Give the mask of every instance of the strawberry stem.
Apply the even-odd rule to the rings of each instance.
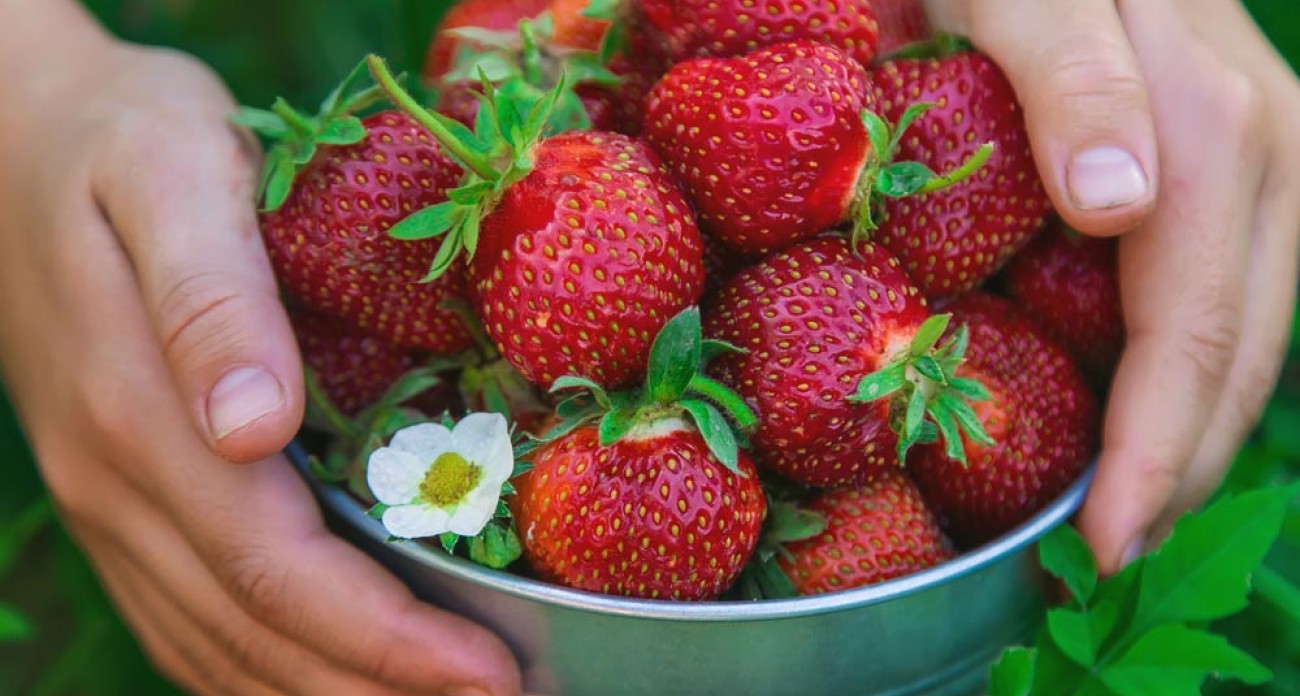
[[[530,20],[524,19],[519,22],[519,32],[523,43],[522,54],[522,65],[524,78],[527,83],[536,86],[546,86],[546,77],[541,62],[541,56],[534,25]]]
[[[276,98],[270,110],[284,120],[297,134],[308,137],[314,134],[315,128],[311,121],[296,110],[286,101],[282,98]]]
[[[917,195],[928,193],[946,188],[967,178],[985,164],[995,149],[994,142],[987,142],[978,149],[976,153],[958,167],[945,174],[936,176],[928,181],[917,190]]]
[[[326,395],[322,386],[314,371],[307,369],[305,373],[305,384],[309,402],[335,431],[340,436],[354,443],[361,443],[365,438],[364,433],[341,412]]]
[[[489,159],[475,152],[452,133],[427,110],[420,105],[397,81],[382,58],[373,54],[367,57],[367,63],[372,74],[376,81],[388,96],[397,106],[423,126],[449,153],[468,169],[488,181],[496,180],[500,175]]]

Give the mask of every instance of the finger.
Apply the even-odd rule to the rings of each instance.
[[[498,638],[469,621],[417,601],[403,585],[356,549],[326,532],[301,480],[281,458],[227,473],[259,477],[256,484],[248,487],[243,506],[246,513],[223,521],[200,519],[191,521],[199,547],[214,573],[236,602],[265,625],[319,653],[332,662],[382,683],[414,689],[479,689],[492,696],[514,696],[520,689],[518,669],[510,652]],[[333,629],[338,626],[349,626],[347,633]]]
[[[1098,471],[1079,520],[1104,572],[1113,572],[1145,546],[1150,527],[1173,495],[1218,402],[1238,345],[1249,248],[1249,227],[1258,180],[1251,158],[1258,149],[1255,108],[1246,84],[1195,40],[1166,0],[1126,4],[1125,19],[1134,35],[1152,93],[1155,118],[1161,129],[1164,195],[1151,219],[1121,241],[1119,274],[1128,333],[1127,345],[1111,392]]]
[[[1144,79],[1112,0],[972,0],[969,11],[969,31],[973,42],[1004,69],[1024,109],[1026,124],[1038,170],[1057,211],[1072,227],[1090,234],[1117,234],[1133,228],[1153,210],[1158,177],[1157,148]]]
[[[215,452],[232,461],[252,461],[282,449],[299,427],[303,408],[301,365],[288,321],[279,302],[275,282],[260,239],[253,205],[254,155],[236,133],[205,113],[181,124],[152,123],[136,128],[124,125],[95,173],[94,192],[131,260],[160,345],[175,382],[199,430]]]
[[[318,694],[339,694],[343,696],[395,696],[399,693],[332,664],[267,628],[231,599],[169,520],[139,491],[120,480],[103,480],[100,487],[112,495],[117,511],[111,522],[114,537],[98,540],[97,549],[117,552],[102,554],[114,562],[111,574],[123,579],[152,610],[152,617],[169,628],[169,637],[179,645],[201,641],[201,645],[191,646],[192,659],[206,671],[220,665],[256,680],[278,693],[311,696]]]
[[[1287,349],[1296,297],[1297,260],[1300,256],[1300,203],[1293,192],[1300,190],[1300,180],[1281,175],[1300,155],[1300,140],[1285,148],[1287,140],[1279,137],[1280,147],[1273,160],[1281,166],[1271,169],[1272,176],[1256,215],[1257,229],[1254,235],[1241,342],[1223,393],[1187,475],[1156,526],[1157,530],[1168,530],[1181,513],[1202,503],[1217,487],[1241,444],[1255,425],[1274,389]]]
[[[203,695],[234,696],[284,696],[281,692],[237,669],[221,650],[206,637],[203,630],[180,611],[176,605],[160,593],[156,585],[126,563],[110,562],[103,567],[100,576],[115,598],[124,614],[133,618],[132,629],[156,668],[191,693]]]

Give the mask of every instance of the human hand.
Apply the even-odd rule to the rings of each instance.
[[[202,66],[183,56],[122,46],[99,34],[70,3],[42,3],[21,21],[0,21],[34,36],[61,36],[59,52],[42,51],[39,71],[22,64],[21,41],[0,40],[9,107],[0,113],[0,279],[0,364],[53,498],[115,601],[157,667],[183,686],[198,694],[518,694],[519,674],[505,645],[476,625],[417,602],[401,584],[358,551],[328,534],[305,486],[281,456],[233,467],[212,452],[247,461],[278,448],[296,427],[301,409],[298,359],[261,246],[252,205],[256,149],[224,122],[233,105],[218,81]],[[240,396],[272,411],[221,438],[224,406],[212,407],[208,391],[230,367],[262,364],[280,383],[277,397]]]
[[[1106,572],[1113,572],[1166,533],[1178,515],[1211,495],[1272,392],[1285,351],[1295,298],[1300,227],[1300,84],[1236,0],[1147,0],[1115,3],[1104,0],[931,0],[926,6],[939,29],[966,34],[1004,68],[1024,107],[1037,165],[1059,214],[1076,229],[1098,236],[1121,235],[1119,276],[1128,342],[1110,393],[1098,470],[1078,523]]]

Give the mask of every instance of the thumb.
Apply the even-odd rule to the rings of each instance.
[[[1157,177],[1157,147],[1144,79],[1112,0],[971,0],[966,19],[971,40],[1004,69],[1025,111],[1026,123],[1039,172],[1058,213],[1074,228],[1090,234],[1105,235],[1122,233],[1136,226],[1153,209]]]
[[[254,206],[257,149],[216,118],[197,123],[192,116],[183,124],[164,119],[149,123],[138,136],[120,135],[99,164],[94,193],[131,260],[165,360],[198,429],[215,453],[233,462],[259,460],[281,449],[296,433],[304,413],[301,360],[260,237]]]

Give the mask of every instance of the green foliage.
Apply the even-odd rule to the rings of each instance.
[[[1234,679],[1247,684],[1262,684],[1273,674],[1257,660],[1204,627],[1204,623],[1232,616],[1246,607],[1251,577],[1280,533],[1287,510],[1300,491],[1299,485],[1264,488],[1220,500],[1203,512],[1184,516],[1161,547],[1115,576],[1098,582],[1096,565],[1084,542],[1070,526],[1059,527],[1044,540],[1039,551],[1045,568],[1069,587],[1074,597],[1066,606],[1050,610],[1032,651],[1012,650],[992,670],[993,696],[1042,696],[1083,691],[1097,694],[1171,696],[1199,694],[1206,678]]]

